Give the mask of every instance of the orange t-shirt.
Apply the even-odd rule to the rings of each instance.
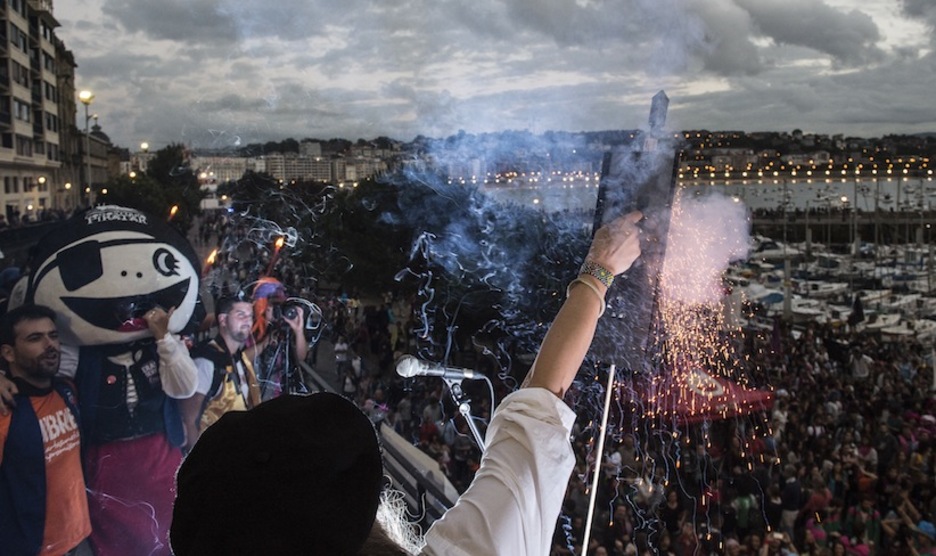
[[[63,554],[76,546],[92,532],[80,454],[80,437],[77,423],[61,396],[53,390],[49,395],[29,397],[40,425],[45,456],[46,492],[46,515],[41,555]],[[3,450],[11,417],[0,415],[0,463],[4,456]],[[6,456],[15,457],[14,453]]]

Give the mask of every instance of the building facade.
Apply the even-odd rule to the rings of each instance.
[[[0,180],[3,184],[0,194],[0,216],[4,225],[39,220],[51,209],[73,210],[80,202],[80,166],[74,163],[81,156],[81,135],[74,124],[76,112],[74,78],[75,61],[72,54],[53,31],[60,25],[53,17],[52,0],[0,0]]]

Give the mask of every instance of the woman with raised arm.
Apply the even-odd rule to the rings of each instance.
[[[569,284],[566,299],[551,326],[521,389],[506,397],[497,408],[487,432],[486,444],[480,468],[472,484],[453,507],[429,529],[423,554],[478,554],[545,555],[549,553],[557,520],[575,460],[569,438],[576,415],[562,399],[578,372],[593,339],[598,320],[605,308],[605,295],[615,276],[627,270],[640,254],[638,222],[643,216],[635,212],[614,221],[597,232],[578,277]]]

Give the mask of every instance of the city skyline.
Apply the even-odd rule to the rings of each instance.
[[[271,5],[252,0],[202,0],[141,3],[124,0],[74,0],[56,3],[57,33],[76,58],[76,89],[91,89],[96,96],[91,109],[115,144],[135,149],[143,140],[157,148],[174,141],[200,148],[226,148],[285,138],[368,138],[387,136],[407,142],[417,135],[440,137],[459,132],[480,133],[513,129],[583,131],[645,127],[651,96],[663,88],[671,99],[667,129],[793,130],[864,137],[936,131],[936,117],[928,100],[936,86],[935,5],[925,0],[717,0],[657,0],[447,3],[424,1],[390,5],[364,1],[281,2]]]

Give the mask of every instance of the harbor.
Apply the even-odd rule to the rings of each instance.
[[[767,180],[678,180],[677,197],[722,196],[744,205],[751,221],[751,242],[749,259],[734,264],[724,273],[727,326],[757,326],[769,328],[776,317],[788,322],[798,329],[813,323],[829,324],[877,334],[882,341],[918,341],[931,346],[936,338],[936,278],[934,272],[932,223],[936,220],[936,192],[931,177],[870,180],[797,180],[792,177]],[[535,207],[546,212],[568,211],[590,220],[597,194],[597,179],[590,177],[571,180],[484,188],[495,201]],[[855,315],[856,297],[863,315]]]

